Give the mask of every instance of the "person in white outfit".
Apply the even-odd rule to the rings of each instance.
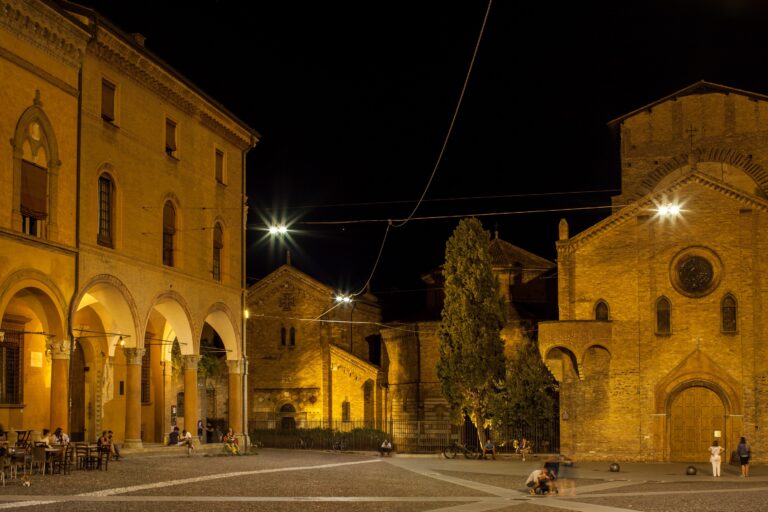
[[[720,477],[721,475],[720,471],[721,467],[721,456],[724,451],[724,448],[719,446],[717,440],[714,440],[712,446],[709,447],[710,456],[710,460],[712,467],[713,477]]]

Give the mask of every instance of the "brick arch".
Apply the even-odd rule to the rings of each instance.
[[[48,318],[52,325],[51,328],[57,330],[56,334],[65,337],[66,335],[65,326],[70,325],[65,316],[67,309],[65,297],[56,284],[45,274],[34,269],[22,269],[8,276],[0,285],[0,290],[4,290],[0,295],[0,321],[10,302],[16,295],[20,291],[27,288],[35,288],[44,294],[46,302],[55,310],[55,318]]]
[[[673,370],[657,383],[655,390],[654,412],[658,414],[665,414],[676,396],[681,392],[691,387],[701,386],[713,390],[723,401],[728,415],[742,415],[743,410],[739,383],[710,358],[697,349]]]
[[[543,360],[546,365],[555,378],[560,382],[562,382],[563,375],[557,368],[553,368],[552,364],[549,362],[552,358],[553,352],[558,351],[570,362],[570,368],[578,379],[584,379],[581,370],[581,366],[578,359],[573,351],[566,347],[561,345],[556,345],[548,348],[543,358]],[[557,378],[559,375],[560,379]]]
[[[664,161],[646,175],[636,193],[637,199],[652,192],[656,185],[669,174],[690,163],[691,159],[698,161],[726,163],[740,169],[757,183],[763,193],[768,194],[768,175],[763,166],[753,161],[752,155],[731,148],[709,147],[696,150],[690,154],[679,154]]]
[[[199,341],[202,330],[200,325],[196,325],[187,303],[183,296],[174,290],[168,290],[159,294],[152,300],[143,317],[144,330],[148,329],[151,314],[154,309],[163,304],[172,303],[171,310],[178,308],[177,311],[157,311],[170,322],[180,341],[184,341],[185,345],[192,348],[186,350],[182,347],[182,355],[188,355],[199,354]],[[189,335],[189,341],[186,340],[185,334]],[[168,345],[168,349],[170,357],[170,345]],[[188,329],[188,334],[184,329]]]
[[[79,306],[85,295],[96,286],[101,285],[106,285],[117,291],[122,298],[129,311],[131,317],[130,322],[133,329],[133,333],[124,333],[131,334],[134,338],[137,347],[143,339],[143,332],[139,328],[139,317],[138,308],[132,294],[125,284],[118,278],[112,275],[106,274],[101,274],[94,276],[84,283],[73,300],[70,305],[69,318],[71,326]]]
[[[229,360],[238,360],[242,357],[240,348],[241,346],[241,335],[238,318],[231,309],[225,304],[221,302],[215,302],[208,310],[205,314],[204,321],[208,323],[220,336],[224,345],[228,352],[226,358]],[[228,320],[224,325],[222,321],[225,318]]]

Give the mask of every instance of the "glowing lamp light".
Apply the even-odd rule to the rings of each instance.
[[[659,216],[666,217],[671,217],[678,216],[681,211],[680,205],[675,203],[671,203],[669,204],[664,204],[659,206],[657,211]]]
[[[353,300],[352,299],[350,296],[338,295],[335,297],[336,302],[349,303]]]
[[[244,312],[244,316],[247,320],[250,316],[250,313],[248,309],[245,309]]]
[[[269,227],[269,233],[273,235],[282,235],[286,234],[288,230],[286,226],[284,225],[274,226],[274,225]]]

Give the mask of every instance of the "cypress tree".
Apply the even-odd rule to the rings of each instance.
[[[500,335],[504,322],[504,311],[499,294],[498,283],[493,272],[489,250],[490,234],[482,228],[480,221],[474,218],[462,219],[446,245],[446,253],[443,271],[445,282],[445,296],[439,333],[440,341],[440,357],[437,370],[443,393],[450,405],[457,421],[467,415],[477,428],[479,434],[489,422],[490,404],[495,394],[503,384],[505,372],[504,343]]]

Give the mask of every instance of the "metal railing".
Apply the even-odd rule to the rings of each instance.
[[[251,439],[266,447],[295,449],[299,448],[328,450],[335,449],[355,451],[376,451],[385,438],[391,440],[396,451],[403,453],[438,453],[455,441],[470,446],[478,447],[479,442],[477,432],[472,424],[456,425],[446,421],[388,421],[383,430],[373,428],[369,421],[339,421],[321,422],[303,421],[297,424],[297,428],[279,428],[279,421],[268,424],[261,420],[248,422]],[[482,437],[489,433],[497,448],[497,453],[514,453],[514,440],[520,441],[525,438],[534,453],[557,453],[559,449],[559,425],[553,421],[530,425],[524,422],[513,423],[486,432]]]

